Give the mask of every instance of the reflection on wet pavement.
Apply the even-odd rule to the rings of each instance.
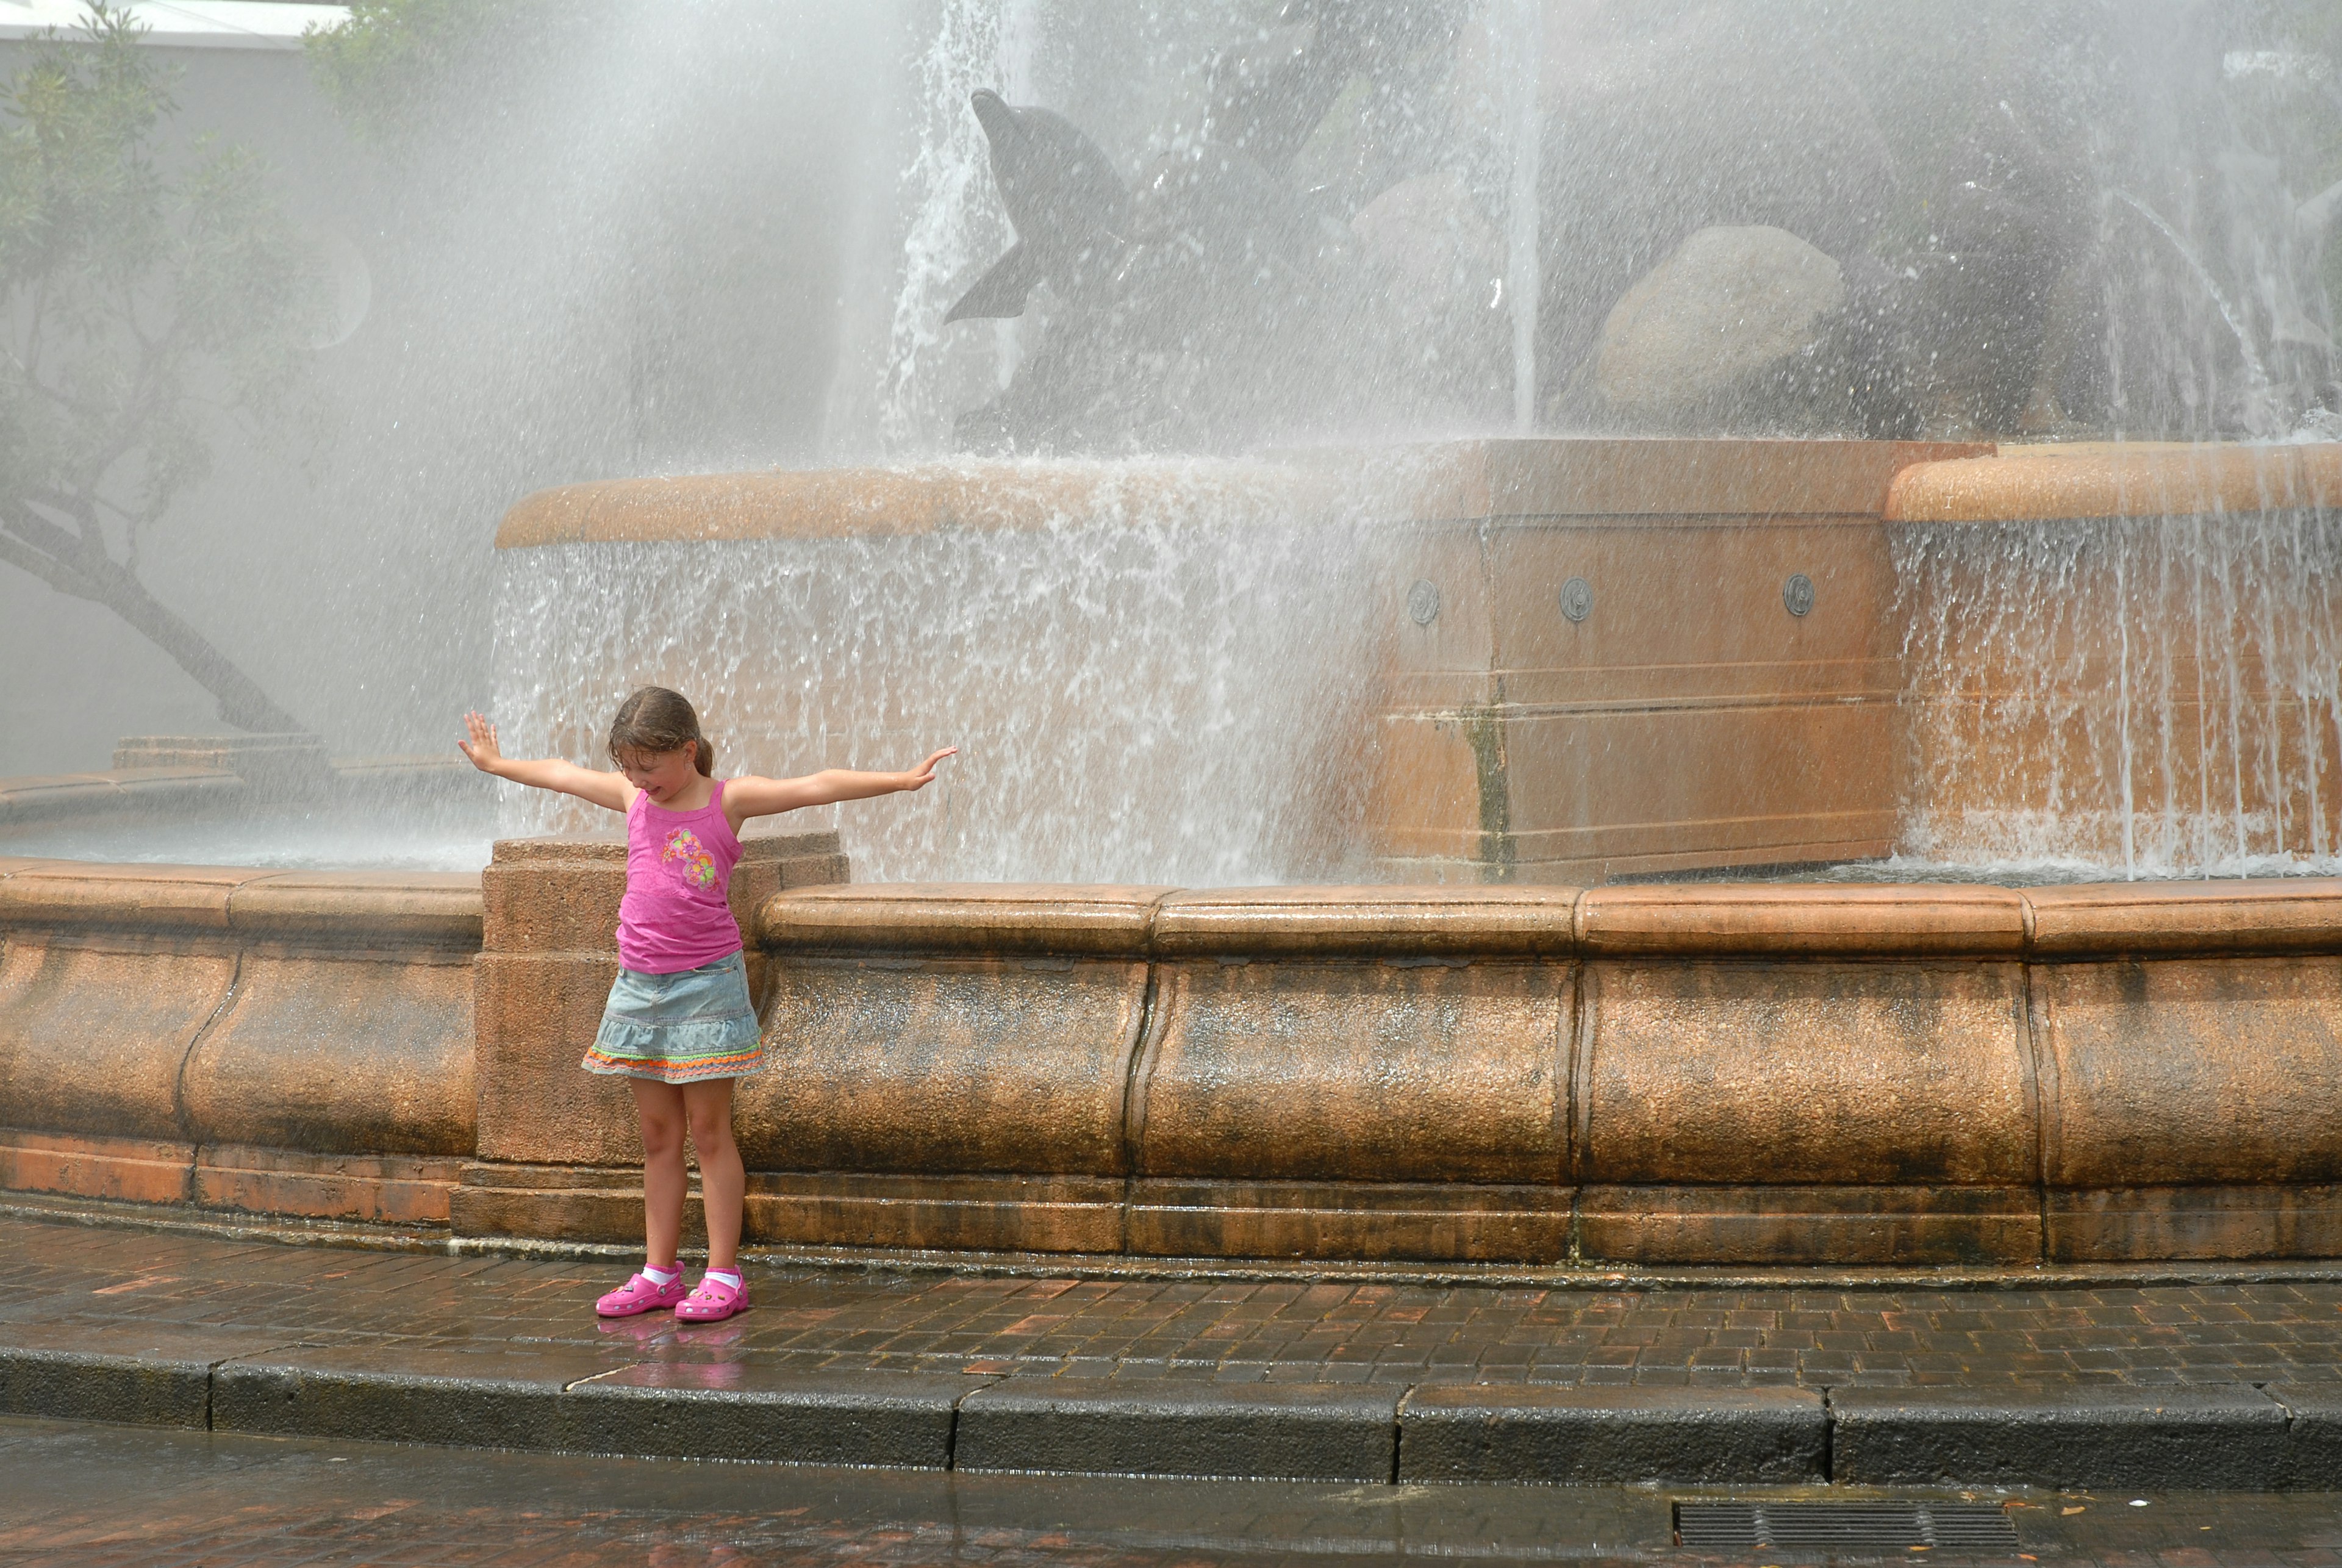
[[[0,1418],[0,1561],[95,1568],[352,1561],[401,1568],[442,1564],[652,1564],[658,1568],[744,1568],[749,1563],[1189,1565],[1413,1560],[1812,1563],[1814,1555],[1768,1547],[1754,1554],[1687,1553],[1673,1544],[1673,1504],[1716,1493],[1603,1488],[1344,1485],[997,1475],[600,1459],[267,1439]],[[2005,1503],[2022,1548],[2014,1557],[1930,1560],[2175,1568],[2342,1563],[2342,1494],[1902,1493]],[[1783,1498],[1827,1495],[1826,1489],[1733,1495]]]
[[[0,1320],[92,1349],[114,1335],[170,1329],[255,1335],[255,1343],[563,1358],[585,1376],[637,1363],[740,1363],[777,1371],[879,1371],[1197,1381],[1672,1386],[1949,1387],[2331,1383],[2342,1381],[2342,1270],[2247,1265],[2229,1283],[1983,1279],[1869,1285],[1821,1272],[1775,1288],[1643,1288],[1599,1276],[1558,1286],[1210,1277],[1087,1279],[757,1266],[755,1312],[716,1325],[680,1326],[667,1314],[598,1321],[592,1301],[625,1274],[625,1263],[416,1253],[325,1251],[272,1242],[65,1224],[0,1213],[0,1253],[23,1260]]]

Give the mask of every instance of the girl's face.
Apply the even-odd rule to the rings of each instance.
[[[666,804],[698,780],[696,764],[696,744],[687,742],[680,750],[658,753],[626,752],[618,758],[622,772],[631,784],[646,794],[655,804]]]

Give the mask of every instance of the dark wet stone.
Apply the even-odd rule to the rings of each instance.
[[[789,1370],[766,1364],[671,1363],[639,1364],[574,1387],[564,1407],[564,1446],[579,1452],[783,1463],[942,1469],[951,1464],[955,1405],[991,1380],[976,1376],[877,1371]]]
[[[285,1343],[284,1333],[132,1323],[0,1324],[0,1410],[13,1413],[200,1428],[206,1425],[210,1379],[215,1366],[237,1355],[253,1353]]]
[[[1584,1483],[1656,1481],[1783,1484],[1827,1479],[1829,1445],[1828,1418],[1820,1393],[1797,1389],[1652,1388],[1557,1388],[1461,1385],[1412,1390],[1400,1411],[1400,1481],[1527,1482]]]
[[[573,1384],[625,1365],[600,1350],[573,1347],[516,1347],[493,1342],[457,1348],[385,1344],[297,1349],[259,1355],[225,1364],[215,1373],[212,1425],[219,1431],[514,1449],[563,1449],[564,1393]]]
[[[954,1464],[965,1469],[1185,1475],[1232,1475],[1292,1479],[1387,1481],[1393,1473],[1399,1389],[1339,1384],[1236,1384],[1025,1378],[997,1383],[962,1401]]]
[[[2109,1485],[2269,1489],[2277,1485],[2286,1461],[2287,1417],[2284,1406],[2247,1383],[2152,1389],[2101,1386],[1837,1390],[1831,1393],[1832,1478],[1838,1483],[2077,1486]]]

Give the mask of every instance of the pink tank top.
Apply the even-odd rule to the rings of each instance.
[[[617,942],[622,965],[637,973],[665,974],[701,967],[743,949],[743,937],[728,904],[728,881],[743,850],[722,809],[724,783],[717,782],[707,805],[695,811],[672,811],[656,805],[646,794],[638,792],[629,810],[626,888],[621,904]]]

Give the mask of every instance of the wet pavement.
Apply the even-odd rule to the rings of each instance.
[[[1677,1484],[1877,1486],[1916,1484],[2223,1488],[2272,1494],[2342,1487],[2342,1279],[2317,1274],[2148,1286],[1966,1278],[1889,1286],[1816,1273],[1783,1289],[1630,1288],[1615,1282],[1503,1284],[1179,1274],[1096,1279],[771,1264],[751,1269],[756,1308],[724,1324],[682,1325],[665,1313],[605,1323],[591,1303],[623,1271],[604,1262],[295,1244],[284,1239],[75,1223],[20,1210],[0,1215],[15,1291],[0,1312],[0,1411],[23,1417],[133,1423],[236,1436],[752,1463],[887,1466],[904,1472],[1251,1477],[1374,1485],[1598,1487],[1661,1477]]]
[[[1795,1563],[1825,1560],[1813,1551],[1691,1552],[1675,1545],[1676,1503],[1729,1496],[1779,1503],[1818,1493],[1607,1488],[1345,1485],[963,1474],[586,1458],[248,1437],[0,1417],[0,1562],[98,1568],[299,1563],[602,1565],[726,1568],[753,1563],[1205,1565],[1444,1560]],[[1987,1556],[1927,1553],[1929,1561],[2187,1568],[2342,1563],[2342,1495],[1861,1493],[1859,1499],[1965,1500],[2006,1507],[2016,1545]],[[1902,1550],[1838,1552],[1838,1561],[1920,1556]]]
[[[2342,1383],[2342,1279],[2137,1287],[1966,1285],[1880,1289],[1829,1283],[1766,1290],[1547,1287],[1200,1278],[1085,1280],[838,1269],[751,1269],[755,1311],[723,1324],[685,1327],[665,1313],[612,1323],[595,1319],[591,1303],[628,1272],[607,1263],[355,1250],[63,1223],[0,1215],[0,1253],[16,1261],[0,1325],[48,1326],[52,1339],[108,1325],[235,1331],[277,1344],[537,1349],[613,1368],[646,1360],[724,1363],[792,1371],[886,1371],[1247,1383],[1980,1388]]]

